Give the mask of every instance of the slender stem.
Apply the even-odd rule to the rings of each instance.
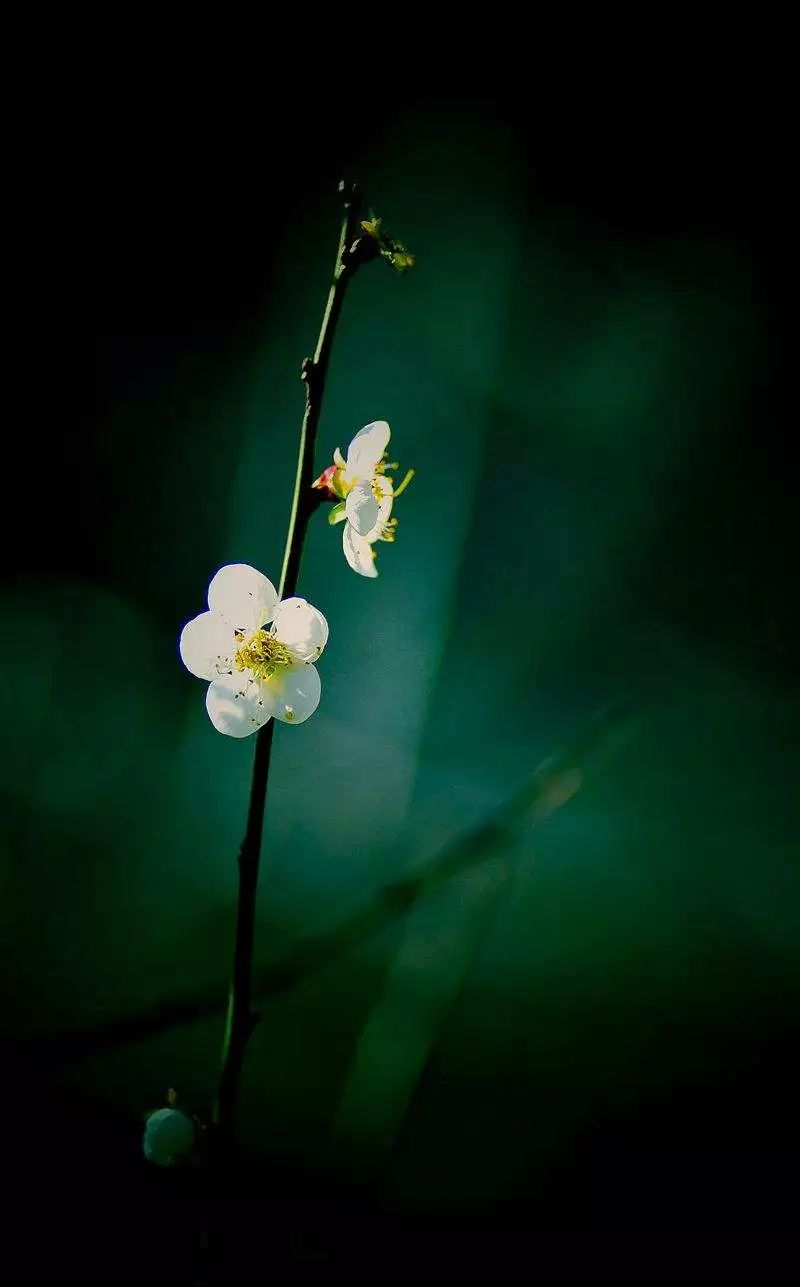
[[[272,719],[257,732],[246,829],[238,856],[239,882],[234,955],[220,1077],[214,1115],[225,1148],[233,1145],[240,1080],[247,1044],[259,1018],[251,1009],[255,913],[264,813],[275,724]],[[357,270],[362,257],[351,253],[359,203],[356,187],[341,185],[344,211],[334,270],[314,357],[303,362],[302,377],[306,385],[306,405],[301,427],[296,477],[279,588],[279,600],[294,596],[309,519],[317,503],[312,487],[315,443],[331,350],[346,288]]]

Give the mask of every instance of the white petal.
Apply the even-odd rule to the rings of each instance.
[[[179,650],[182,661],[189,671],[199,678],[210,680],[232,669],[232,656],[237,646],[232,629],[220,616],[212,612],[205,612],[188,622],[182,630],[179,643]]]
[[[353,487],[346,498],[346,514],[349,521],[360,535],[365,535],[374,527],[378,517],[379,507],[378,502],[374,496],[371,482],[362,482]]]
[[[289,648],[296,660],[304,663],[314,661],[320,656],[327,642],[329,632],[327,622],[324,615],[302,598],[294,597],[281,602],[276,611],[271,632],[278,640]]]
[[[335,465],[340,469],[344,469],[346,465],[345,459],[343,457],[339,447],[337,447],[333,454],[333,460]]]
[[[320,678],[315,666],[311,664],[304,664],[291,669],[279,672],[268,680],[264,686],[269,689],[275,718],[287,723],[296,724],[302,723],[312,715],[319,704],[321,689]]]
[[[388,423],[384,421],[372,422],[361,429],[351,442],[348,450],[346,466],[348,475],[358,478],[370,478],[375,472],[375,467],[386,449],[390,438],[390,428]]]
[[[363,534],[365,538],[370,544],[379,539],[384,539],[382,535],[383,529],[391,514],[393,503],[393,496],[390,494],[383,497],[378,506],[378,511],[376,521],[373,527],[367,532]]]
[[[345,557],[350,567],[362,576],[374,578],[378,576],[371,544],[366,538],[358,534],[348,521],[343,528],[343,548]]]
[[[272,699],[266,684],[258,682],[246,672],[236,672],[229,676],[222,676],[214,680],[209,686],[206,698],[206,707],[212,723],[219,732],[237,738],[245,737],[257,731],[274,713]]]
[[[250,632],[261,627],[264,623],[271,620],[278,598],[276,590],[267,577],[253,567],[243,564],[232,564],[221,567],[209,584],[208,599],[209,608],[220,615],[235,629],[240,628]]]

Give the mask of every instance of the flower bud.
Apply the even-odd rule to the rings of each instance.
[[[335,489],[335,476],[337,472],[337,466],[334,463],[325,469],[322,473],[312,484],[312,488],[320,490],[326,493],[325,499],[336,500],[340,499],[338,492]]]
[[[153,1164],[165,1167],[172,1166],[191,1151],[194,1141],[194,1123],[182,1112],[173,1108],[161,1108],[150,1114],[146,1122],[143,1143],[143,1150],[146,1159]]]

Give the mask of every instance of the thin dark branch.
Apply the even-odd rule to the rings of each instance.
[[[228,1146],[233,1141],[240,1080],[247,1044],[259,1017],[252,1012],[252,962],[254,945],[255,911],[264,815],[275,723],[273,719],[257,732],[246,830],[238,856],[239,880],[234,957],[220,1075],[214,1117]],[[312,488],[315,443],[332,346],[346,288],[360,265],[360,257],[351,253],[360,198],[354,186],[341,184],[344,211],[333,276],[313,359],[306,359],[301,370],[306,387],[306,405],[301,426],[297,470],[279,589],[280,600],[294,596],[309,518],[315,506]]]

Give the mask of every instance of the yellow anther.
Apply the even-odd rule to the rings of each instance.
[[[399,462],[387,462],[386,457],[387,452],[384,452],[382,456],[375,466],[375,474],[379,475],[389,471],[395,470],[399,468]]]
[[[383,524],[381,535],[384,541],[391,543],[396,539],[395,535],[398,524],[397,518],[392,518]]]
[[[237,669],[241,671],[248,670],[259,680],[267,680],[280,670],[288,668],[292,663],[292,658],[288,648],[262,628],[253,633],[244,645],[235,652],[234,661]]]

